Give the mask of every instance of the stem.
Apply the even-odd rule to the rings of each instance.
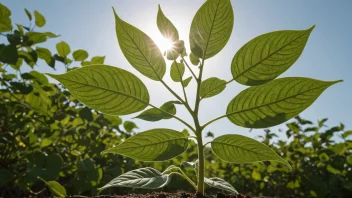
[[[203,129],[210,124],[216,121],[226,117],[229,115],[232,115],[233,113],[229,114],[227,114],[216,118],[211,120],[204,124],[201,128]]]
[[[197,79],[197,78],[193,71],[184,58],[184,57],[181,56],[182,59],[191,73],[192,75],[195,79],[196,81]]]
[[[200,134],[197,139],[198,143],[198,177],[198,187],[197,191],[201,193],[204,193],[204,173],[205,167],[204,152],[204,148],[201,134],[201,130],[200,133]]]

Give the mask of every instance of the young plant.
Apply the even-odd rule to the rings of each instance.
[[[190,67],[186,59],[187,53],[183,42],[179,37],[178,31],[168,18],[164,15],[160,7],[157,16],[157,25],[162,35],[173,42],[173,47],[163,54],[151,38],[140,30],[124,21],[114,12],[116,23],[116,34],[122,52],[132,66],[145,76],[164,85],[176,99],[172,101],[165,102],[160,108],[151,104],[148,89],[139,78],[127,71],[116,67],[105,65],[95,65],[87,66],[59,75],[48,74],[60,82],[79,100],[86,105],[100,112],[112,115],[125,115],[139,112],[150,106],[151,108],[140,113],[136,118],[152,122],[167,119],[173,118],[181,122],[193,132],[195,136],[191,136],[171,129],[153,129],[137,134],[113,148],[106,150],[102,154],[110,153],[119,154],[143,161],[162,161],[171,159],[181,154],[187,149],[189,138],[195,138],[198,146],[198,162],[185,162],[184,165],[193,166],[197,173],[197,182],[192,181],[179,167],[172,165],[162,173],[152,168],[142,168],[128,172],[116,178],[104,186],[100,190],[112,187],[125,187],[155,189],[163,187],[169,183],[171,175],[178,175],[183,177],[199,192],[204,193],[205,184],[210,186],[234,193],[238,193],[231,185],[222,179],[218,178],[205,178],[204,161],[204,147],[202,133],[207,126],[220,119],[227,118],[236,125],[248,128],[265,128],[277,125],[290,119],[304,110],[313,103],[326,88],[340,81],[323,81],[301,77],[288,77],[275,79],[281,74],[291,67],[300,56],[314,26],[306,30],[286,30],[271,32],[257,37],[247,43],[234,55],[231,66],[233,78],[227,81],[214,77],[203,80],[202,76],[205,68],[205,61],[214,56],[223,49],[230,37],[233,28],[234,16],[230,0],[207,0],[197,12],[192,22],[189,35],[190,47],[191,51],[189,57],[192,64],[197,67],[196,72]],[[215,155],[226,162],[241,164],[262,161],[277,161],[291,167],[286,161],[266,145],[242,135],[228,134],[216,138],[209,143]],[[244,90],[232,99],[228,105],[226,114],[202,124],[198,120],[200,101],[212,97],[224,91],[227,84],[234,81],[250,87]],[[183,96],[178,95],[167,85],[163,79],[167,68],[164,56],[168,60],[172,61],[170,72],[172,80],[181,84],[183,91]],[[197,87],[195,104],[192,108],[187,98],[185,89],[193,77]],[[176,115],[176,105],[182,105],[187,109],[194,120],[194,124],[188,123]],[[185,78],[184,73],[186,68],[191,72],[192,76]]]

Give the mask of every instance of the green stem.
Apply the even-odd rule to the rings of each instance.
[[[198,177],[198,187],[197,191],[201,193],[204,193],[204,174],[205,166],[204,153],[204,149],[203,142],[201,134],[197,139],[198,143]]]
[[[197,79],[197,78],[193,71],[184,58],[184,57],[181,56],[182,59],[191,73],[192,75],[195,79],[196,81]]]

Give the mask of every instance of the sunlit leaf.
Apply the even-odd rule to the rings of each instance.
[[[183,86],[186,87],[187,87],[191,80],[192,80],[192,76],[189,77],[184,80],[183,81]]]
[[[166,66],[165,61],[159,49],[152,39],[147,35],[143,32],[137,28],[125,22],[119,18],[114,10],[116,25],[116,32],[119,44],[122,51],[124,55],[131,65],[141,73],[147,77],[153,80],[160,81],[163,77],[166,70]]]
[[[171,66],[170,73],[171,79],[175,82],[181,82],[185,71],[185,67],[183,62],[179,63],[176,61],[174,61]]]
[[[190,47],[193,54],[200,58],[208,59],[212,57],[222,50],[226,44],[230,37],[233,28],[234,18],[232,7],[230,0],[207,0],[201,7],[197,12],[192,22],[190,32],[189,38],[190,42]]]
[[[213,78],[209,78],[203,81],[202,82],[200,86],[200,90],[199,94],[201,98],[208,98],[216,95],[222,92],[226,87],[226,81],[215,77],[211,77]]]
[[[257,37],[245,44],[235,55],[232,61],[231,68],[233,78],[240,84],[253,86],[260,85],[268,82],[274,79],[291,67],[301,55],[311,32],[314,28],[314,26],[309,29],[300,31],[288,30],[278,31],[265,34]]]
[[[261,161],[277,161],[285,164],[288,168],[292,167],[283,159],[271,149],[267,146],[262,143],[247,137],[240,135],[228,134],[230,135],[226,135],[220,136],[214,139],[211,143],[211,147],[215,155],[221,159],[225,161],[238,164],[251,163]]]
[[[39,27],[43,27],[46,23],[46,21],[43,15],[37,11],[35,9],[34,13],[35,19],[35,24]]]
[[[234,98],[229,104],[227,108],[227,116],[230,121],[239,126],[242,126],[248,128],[264,128],[280,124],[292,118],[310,106],[319,96],[325,89],[332,85],[342,81],[322,81],[308,78],[298,77],[289,77],[285,78],[277,79],[266,84],[248,88],[243,91]]]
[[[180,40],[179,39],[179,37],[178,32],[176,28],[172,23],[164,14],[161,9],[160,4],[158,7],[157,21],[157,25],[159,30],[163,36],[164,38],[169,39],[172,41]]]
[[[46,182],[46,184],[49,188],[52,193],[57,196],[61,197],[65,197],[66,195],[66,189],[59,183],[55,181],[48,181],[50,182]]]
[[[170,181],[170,176],[168,175],[162,175],[158,170],[148,167],[146,168],[142,168],[130,171],[124,174],[119,176],[108,183],[104,186],[98,189],[99,191],[112,187],[128,187],[135,188],[154,189],[161,188],[168,184]]]
[[[133,122],[129,121],[125,121],[123,124],[124,127],[127,132],[131,132],[134,130],[132,129],[138,128],[137,125]]]
[[[10,18],[11,14],[11,11],[6,7],[2,4],[0,4],[0,32],[7,32],[11,31],[13,27],[12,26],[12,22]]]
[[[72,55],[75,61],[84,61],[87,57],[88,59],[88,55],[87,51],[80,49],[75,51],[74,51]]]
[[[188,137],[182,133],[174,130],[168,129],[152,129],[147,131],[140,133],[129,138],[125,141],[115,147],[102,152],[102,154],[110,153],[119,154],[138,160],[145,161],[162,161],[170,159],[175,157],[183,153],[187,149],[188,145]]]
[[[50,50],[46,49],[47,48],[36,47],[36,51],[39,58],[43,59],[50,67],[54,68],[55,66],[55,59],[53,58],[51,53]]]
[[[66,42],[62,41],[56,44],[56,48],[58,53],[61,57],[66,57],[71,52],[70,47]]]
[[[28,36],[28,41],[31,41],[31,45],[35,45],[36,44],[45,42],[47,40],[47,36],[43,33],[39,32],[26,32],[26,34],[24,35]]]
[[[92,64],[104,64],[105,58],[105,56],[96,56],[92,58],[90,62]]]
[[[190,53],[190,58],[189,56],[191,63],[195,66],[197,66],[198,65],[200,61],[198,57],[192,53]]]
[[[165,103],[159,108],[162,110],[166,112],[168,112],[167,113],[165,113],[159,110],[160,109],[153,108],[143,111],[142,113],[135,117],[136,118],[137,118],[148,121],[158,121],[164,119],[169,119],[173,117],[169,114],[176,115],[176,108],[174,104],[179,104],[178,101],[170,101]]]
[[[50,76],[61,82],[76,98],[86,105],[101,112],[113,115],[124,115],[134,113],[145,109],[149,103],[149,94],[147,89],[143,83],[134,75],[129,72],[112,66],[102,65],[93,65],[80,68],[61,75],[47,74]]]
[[[220,178],[214,177],[216,178],[204,178],[204,182],[208,185],[215,188],[227,191],[228,192],[235,193],[233,194],[238,194],[238,193],[234,187],[230,184],[224,180]]]

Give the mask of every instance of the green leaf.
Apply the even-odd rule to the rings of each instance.
[[[104,64],[105,56],[96,56],[92,58],[90,64]]]
[[[124,174],[119,176],[108,183],[104,186],[98,189],[99,191],[112,187],[126,187],[135,188],[154,189],[161,188],[168,184],[170,181],[170,176],[168,175],[162,175],[158,170],[148,167],[146,168],[142,168],[130,171]]]
[[[140,80],[134,75],[127,71],[116,67],[105,65],[92,65],[73,70],[61,75],[47,74],[50,76],[59,81],[80,101],[93,109],[112,115],[124,115],[134,113],[145,109],[149,103],[149,94],[147,89],[141,80]]]
[[[342,135],[343,138],[347,138],[348,136],[352,135],[352,130],[348,130],[350,131],[345,131]]]
[[[179,40],[179,36],[178,32],[176,28],[172,23],[164,14],[161,9],[160,4],[158,7],[157,21],[157,25],[159,30],[163,36],[164,38],[169,39],[172,41],[174,41]]]
[[[192,76],[189,77],[184,80],[183,81],[183,86],[186,87],[187,87],[191,80],[192,80]]]
[[[80,49],[75,51],[74,51],[72,55],[75,61],[84,61],[87,57],[88,59],[88,55],[87,51]]]
[[[263,85],[247,88],[235,97],[229,104],[227,108],[227,116],[230,121],[239,126],[242,126],[248,128],[264,128],[274,126],[282,123],[294,117],[310,106],[319,96],[325,89],[332,85],[342,81],[335,81],[327,82],[308,78],[298,77],[288,77],[286,78],[277,79]]]
[[[36,47],[36,51],[39,58],[43,59],[50,67],[55,68],[55,59],[53,58],[51,53],[50,50],[46,49],[47,48]]]
[[[6,7],[2,4],[0,4],[0,32],[7,32],[12,31],[12,22],[10,18],[11,14],[11,11]]]
[[[26,36],[28,36],[28,40],[31,41],[30,45],[27,46],[35,45],[36,44],[45,42],[47,40],[47,36],[45,34],[38,32],[28,32],[27,31]]]
[[[35,9],[34,14],[35,18],[35,22],[36,26],[41,27],[43,27],[45,25],[46,21],[43,15],[37,11]]]
[[[175,82],[181,82],[185,71],[185,68],[184,63],[179,63],[176,61],[174,61],[171,66],[170,73],[171,79]]]
[[[48,146],[52,144],[53,142],[51,139],[45,138],[41,140],[41,147],[43,148]]]
[[[37,52],[33,50],[30,48],[31,51],[27,52],[28,51],[18,51],[18,57],[23,58],[28,65],[32,68],[33,68],[36,63],[38,59],[38,57]]]
[[[272,32],[259,36],[250,41],[241,48],[235,55],[232,61],[231,70],[234,80],[243,85],[256,86],[266,83],[274,79],[291,67],[301,55],[311,32],[314,28],[314,26],[306,30],[297,31],[293,30],[287,30]]]
[[[122,51],[124,55],[131,65],[141,73],[147,77],[153,80],[160,81],[163,77],[166,71],[166,66],[165,61],[159,49],[152,39],[147,35],[143,32],[137,28],[125,22],[119,18],[114,10],[116,25],[116,32],[119,44]]]
[[[190,47],[193,54],[201,58],[207,59],[215,55],[222,50],[228,41],[230,37],[233,27],[234,20],[234,16],[232,6],[230,0],[207,0],[201,7],[197,12],[192,22],[191,26],[189,39],[190,41]]]
[[[190,57],[189,57],[191,62],[194,66],[198,66],[198,65],[200,61],[198,57],[192,53],[190,53]]]
[[[183,153],[187,149],[188,145],[188,137],[181,133],[177,131],[169,129],[153,129],[140,133],[129,138],[127,140],[115,147],[102,152],[102,154],[111,153],[123,155],[137,160],[146,161],[162,161],[171,159]]]
[[[218,178],[214,177],[216,178],[204,178],[204,182],[208,185],[215,188],[227,191],[228,192],[235,193],[233,194],[238,194],[238,193],[234,187],[230,184],[224,180],[220,178]]]
[[[91,65],[91,62],[89,61],[82,61],[81,64],[82,67]]]
[[[66,57],[71,52],[70,47],[66,42],[62,41],[56,44],[56,48],[58,53],[61,57]]]
[[[26,9],[24,9],[27,16],[30,21],[32,21],[32,16],[30,12],[25,8]]]
[[[125,121],[123,124],[124,127],[127,132],[131,132],[134,130],[132,129],[138,128],[137,125],[133,122],[129,121]]]
[[[208,98],[216,95],[222,92],[226,87],[226,81],[215,77],[211,77],[213,78],[209,78],[203,81],[202,82],[200,86],[200,91],[199,93],[201,98]]]
[[[49,38],[55,38],[59,36],[60,35],[57,35],[51,32],[44,32],[43,34]]]
[[[4,46],[6,45],[0,44],[0,62],[5,63],[16,65],[18,57],[19,56],[18,53],[16,46],[10,45]]]
[[[270,148],[262,143],[247,137],[241,135],[237,135],[229,134],[230,135],[225,135],[215,138],[211,143],[211,147],[215,155],[221,159],[228,162],[233,163],[240,164],[251,163],[261,161],[277,161],[284,164],[291,169],[291,166],[283,159]]]
[[[262,177],[260,172],[256,170],[253,170],[252,172],[252,176],[253,180],[259,181],[262,180]]]
[[[64,197],[66,196],[66,189],[59,183],[55,181],[48,181],[50,182],[45,182],[46,184],[49,188],[49,189],[55,196]]]
[[[172,116],[168,114],[176,115],[176,108],[174,104],[179,104],[178,101],[170,101],[165,103],[159,108],[162,110],[169,113],[170,114],[165,113],[159,110],[160,109],[152,108],[147,110],[143,112],[134,118],[137,118],[148,121],[158,121],[164,119],[168,119],[172,118]]]

